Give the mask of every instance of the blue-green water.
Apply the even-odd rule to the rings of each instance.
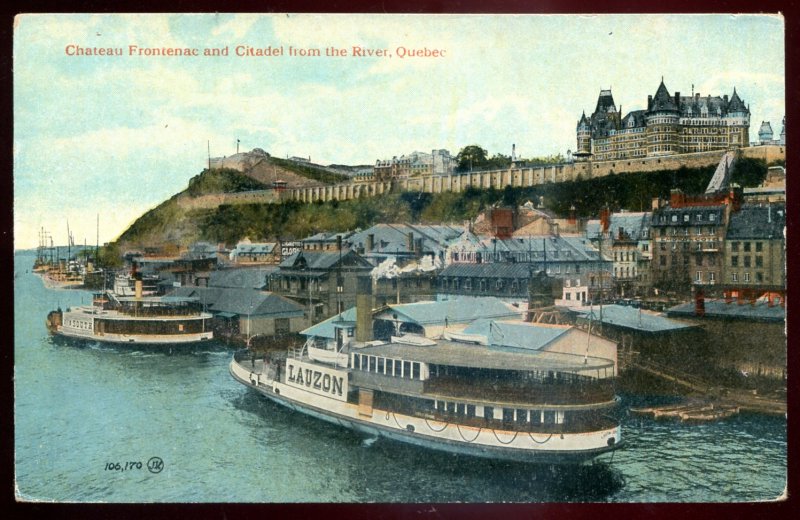
[[[33,256],[15,256],[15,469],[17,493],[21,500],[92,502],[541,502],[570,501],[633,502],[718,502],[772,500],[783,494],[786,478],[786,421],[782,418],[747,415],[708,425],[685,425],[635,418],[624,422],[627,446],[589,466],[571,470],[535,467],[443,455],[382,440],[375,441],[280,408],[232,379],[226,368],[233,353],[221,345],[209,344],[200,349],[179,349],[170,353],[55,341],[48,336],[44,323],[47,311],[90,301],[88,292],[47,289],[31,271]],[[153,456],[164,460],[161,473],[150,472],[146,465]],[[125,472],[107,468],[108,463],[135,463]]]

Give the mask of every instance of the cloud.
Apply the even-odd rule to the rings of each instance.
[[[236,14],[218,25],[211,31],[212,36],[224,36],[229,34],[238,39],[244,38],[250,31],[253,26],[259,21],[263,19],[263,15],[251,14]]]

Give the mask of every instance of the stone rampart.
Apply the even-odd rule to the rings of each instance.
[[[344,200],[376,196],[392,191],[420,191],[429,193],[462,192],[470,186],[481,189],[502,189],[506,186],[524,187],[602,177],[612,174],[618,174],[675,170],[682,167],[697,168],[717,165],[726,151],[717,150],[708,152],[606,161],[588,161],[531,167],[513,167],[502,170],[457,173],[442,176],[428,175],[410,178],[402,178],[391,181],[351,182],[336,184],[289,188],[284,190],[264,190],[232,194],[208,195],[195,198],[178,199],[182,207],[194,209],[215,207],[221,204],[269,203],[290,200],[311,203],[319,201]],[[740,149],[744,157],[762,159],[769,163],[785,158],[785,146],[765,145]]]

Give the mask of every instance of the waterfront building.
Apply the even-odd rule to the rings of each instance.
[[[237,244],[230,254],[230,258],[233,263],[242,264],[248,264],[265,263],[274,264],[280,262],[280,250],[275,243],[257,243],[251,242],[247,237]]]
[[[308,310],[312,324],[354,305],[356,297],[356,284],[358,275],[368,275],[374,267],[353,250],[341,249],[337,251],[302,251],[294,253],[279,264],[277,270],[269,276],[269,290],[298,302]]]
[[[601,90],[594,112],[588,117],[583,113],[576,127],[577,148],[573,155],[577,161],[592,160],[596,161],[630,159],[746,147],[749,143],[750,112],[734,87],[732,96],[704,96],[693,92],[691,96],[681,96],[679,92],[670,94],[662,79],[654,95],[648,96],[646,109],[632,111],[623,116],[622,107],[617,108],[610,89]]]
[[[784,401],[786,396],[787,364],[786,308],[767,297],[752,299],[744,295],[736,298],[703,299],[700,305],[695,301],[677,305],[667,309],[667,316],[702,326],[705,331],[703,342],[704,349],[714,357],[714,363],[719,364],[721,359],[725,359],[725,366],[739,374],[742,382],[750,386],[760,379],[780,383],[784,390],[777,395]]]
[[[194,298],[207,311],[213,315],[212,326],[217,337],[230,338],[235,336],[246,337],[282,335],[300,331],[309,324],[304,308],[299,304],[275,294],[248,287],[201,287],[185,286],[176,288],[169,293],[169,297]]]
[[[279,269],[274,265],[266,266],[238,267],[213,270],[209,274],[208,287],[252,289],[265,290],[268,283],[268,276]]]
[[[345,243],[357,251],[364,258],[368,259],[373,265],[377,265],[393,256],[399,266],[403,266],[422,257],[428,256],[442,263],[447,246],[464,233],[464,228],[459,226],[410,224],[394,223],[396,224],[378,224],[367,229],[349,235],[344,239]]]
[[[765,296],[771,305],[777,300],[783,301],[786,284],[786,261],[785,238],[786,216],[784,203],[755,205],[743,205],[738,212],[731,215],[725,238],[725,253],[723,283],[728,298],[739,299],[754,299]]]
[[[449,295],[490,296],[502,298],[528,299],[529,283],[532,274],[533,264],[527,263],[504,263],[483,263],[479,264],[467,263],[452,263],[440,272],[438,278],[438,294]]]
[[[630,296],[634,294],[643,295],[647,293],[651,284],[650,276],[651,248],[650,226],[652,213],[648,212],[621,212],[604,214],[604,218],[587,221],[586,226],[586,237],[602,251],[603,255],[612,259],[613,265],[612,269],[617,293],[623,297]]]
[[[545,271],[547,275],[556,278],[563,278],[574,274],[589,275],[602,271],[611,272],[612,264],[607,258],[601,258],[598,250],[585,237],[558,235],[547,235],[509,238],[504,240],[492,237],[480,237],[471,233],[466,233],[447,247],[446,264],[465,264],[502,263],[533,264],[534,271]]]
[[[670,203],[654,211],[651,224],[652,250],[651,268],[653,284],[656,289],[686,293],[691,285],[711,287],[721,282],[723,263],[723,244],[730,215],[739,199],[735,193],[731,192],[731,196],[698,197],[689,199],[678,190],[673,190]]]
[[[305,238],[300,241],[301,245],[303,251],[337,251],[340,246],[347,238],[351,236],[352,232],[333,233],[325,232],[321,232],[306,238]],[[283,255],[284,257],[290,255]]]

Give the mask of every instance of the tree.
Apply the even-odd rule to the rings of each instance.
[[[461,151],[456,155],[457,164],[457,171],[462,172],[485,167],[488,161],[488,151],[477,145],[470,145],[461,149]]]
[[[497,153],[487,160],[487,165],[489,169],[502,169],[509,168],[511,164],[511,157],[507,155]]]

